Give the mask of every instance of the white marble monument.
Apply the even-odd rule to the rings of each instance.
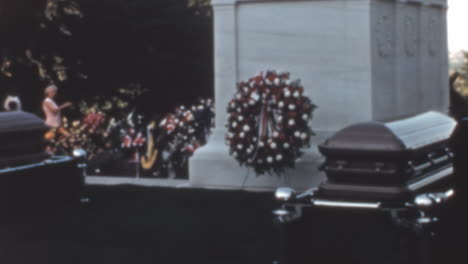
[[[316,147],[335,131],[355,122],[384,119],[431,110],[448,111],[448,64],[446,22],[447,0],[280,0],[212,0],[214,9],[216,129],[208,144],[196,152],[189,165],[190,181],[192,186],[256,190],[269,190],[281,185],[288,185],[295,188],[303,189],[316,185],[324,179],[317,169],[323,160]],[[296,169],[288,171],[285,177],[258,176],[244,167],[240,167],[228,153],[228,148],[225,144],[226,107],[235,92],[237,81],[245,80],[267,69],[290,71],[293,77],[301,78],[307,94],[319,107],[311,124],[318,135],[312,139],[312,146],[298,163]]]

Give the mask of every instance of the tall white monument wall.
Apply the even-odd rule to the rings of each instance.
[[[446,0],[304,0],[300,1],[276,0],[269,1],[241,0],[214,0],[216,128],[207,146],[198,150],[190,161],[190,181],[193,186],[242,189],[271,189],[281,185],[289,185],[300,190],[317,185],[324,177],[317,169],[323,159],[316,147],[335,131],[356,122],[394,118],[398,116],[422,112],[428,109],[446,111],[448,104],[448,62],[446,28]],[[235,92],[236,83],[268,69],[290,71],[293,77],[301,78],[307,94],[319,107],[314,116],[312,126],[318,134],[295,170],[291,170],[282,178],[274,176],[257,176],[245,168],[241,168],[228,153],[228,149],[224,142],[227,104]]]

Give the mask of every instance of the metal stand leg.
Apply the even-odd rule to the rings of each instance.
[[[419,218],[415,219],[406,219],[398,216],[398,212],[392,212],[392,216],[395,223],[401,229],[400,250],[400,263],[415,264],[429,264],[433,263],[433,246],[435,233],[433,226],[437,221],[437,219],[428,217],[422,212]]]
[[[412,238],[412,242],[410,248],[411,255],[410,259],[411,263],[422,264],[432,264],[434,255],[433,254],[432,246],[434,234],[429,230],[423,228],[420,230],[413,230]]]

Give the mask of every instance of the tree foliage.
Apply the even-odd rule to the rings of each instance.
[[[77,3],[71,0],[9,0],[0,2],[0,32],[2,39],[0,46],[0,99],[6,94],[17,94],[21,96],[25,106],[31,110],[38,109],[31,107],[35,102],[35,98],[41,97],[43,87],[50,83],[60,84],[84,77],[78,68],[80,63],[73,51],[73,27],[77,26],[82,17],[82,14]]]
[[[142,111],[166,112],[177,104],[193,102],[198,96],[212,96],[212,18],[209,0],[16,0],[5,0],[0,3],[0,21],[2,38],[0,60],[0,100],[7,92],[20,95],[27,110],[38,111],[43,88],[47,83],[56,83],[61,89],[61,99],[78,101],[96,96],[109,96],[123,88],[142,87],[150,92],[136,101]]]

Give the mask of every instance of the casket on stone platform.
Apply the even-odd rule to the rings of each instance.
[[[5,206],[16,206],[28,204],[34,204],[38,202],[46,204],[52,202],[78,201],[83,181],[83,175],[82,170],[79,166],[83,160],[67,156],[50,156],[45,151],[45,146],[44,135],[48,128],[41,119],[34,115],[26,112],[16,111],[18,112],[0,112],[0,205]]]

